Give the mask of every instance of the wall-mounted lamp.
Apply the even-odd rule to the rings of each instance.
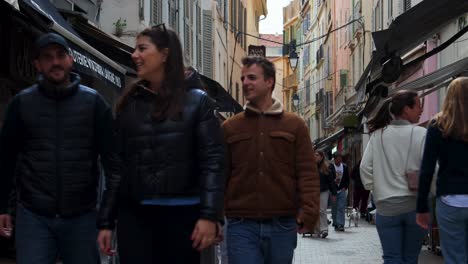
[[[295,93],[292,98],[293,105],[296,109],[298,107],[300,98],[299,97],[297,94],[298,93]]]
[[[298,54],[296,52],[296,40],[291,40],[290,44],[289,45],[289,56],[288,58],[290,66],[293,72],[294,71],[296,70],[299,58]]]

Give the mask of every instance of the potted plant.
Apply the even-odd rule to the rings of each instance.
[[[115,27],[115,35],[119,37],[123,34],[124,29],[126,28],[127,24],[125,19],[120,18],[113,24]]]

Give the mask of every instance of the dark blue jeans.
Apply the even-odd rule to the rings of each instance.
[[[277,217],[275,218],[260,220],[240,218],[228,218],[227,237],[228,259],[229,264],[288,264],[292,263],[294,251],[297,245],[297,226],[295,217]]]
[[[332,220],[334,225],[339,226],[344,226],[345,224],[345,212],[347,201],[347,191],[344,190],[336,194],[336,201],[332,203]]]
[[[461,208],[448,205],[443,202],[438,197],[436,204],[436,211],[441,241],[442,253],[444,257],[444,263],[449,264],[468,264],[468,208]]]
[[[96,264],[100,263],[100,259],[96,242],[97,237],[96,220],[96,212],[94,211],[79,216],[67,218],[51,218],[38,215],[19,205],[17,210],[15,238],[16,238],[17,264],[55,264],[58,254],[65,264],[84,264],[82,263]]]
[[[384,264],[418,264],[418,258],[424,238],[428,232],[416,224],[416,212],[411,212],[395,216],[383,216],[377,213],[376,218],[376,224],[383,251],[383,256]]]

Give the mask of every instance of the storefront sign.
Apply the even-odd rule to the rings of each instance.
[[[248,55],[251,56],[256,56],[265,57],[266,55],[266,47],[264,45],[258,46],[253,45],[249,45],[248,48]]]

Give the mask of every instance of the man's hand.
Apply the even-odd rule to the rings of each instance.
[[[116,250],[111,248],[112,234],[112,230],[104,229],[103,229],[99,231],[99,232],[97,240],[99,247],[102,253],[109,256],[113,256],[115,254]]]
[[[431,218],[429,213],[417,213],[416,216],[416,221],[419,226],[427,230],[428,228],[429,230],[429,225],[431,221]]]
[[[8,214],[1,214],[0,217],[0,235],[7,238],[11,237],[13,226],[11,220],[11,216]]]
[[[218,227],[217,230],[218,233],[215,239],[214,243],[219,243],[223,241],[224,240],[223,227],[218,221],[217,226]]]
[[[297,232],[300,234],[308,233],[311,231],[306,227],[305,227],[303,219],[303,215],[302,211],[297,215],[296,220],[296,222],[298,226],[297,228]]]
[[[217,235],[216,232],[216,227],[217,223],[204,219],[199,219],[196,224],[193,231],[191,236],[191,240],[193,241],[192,247],[199,251],[201,251],[205,249],[214,243]]]

